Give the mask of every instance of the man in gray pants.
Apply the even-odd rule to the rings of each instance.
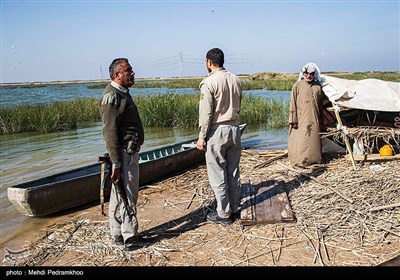
[[[199,107],[199,126],[200,130],[196,148],[205,152],[209,182],[214,192],[217,204],[216,211],[211,211],[207,216],[207,220],[213,222],[226,225],[230,224],[239,217],[240,207],[240,198],[241,194],[239,165],[241,153],[241,135],[239,127],[239,114],[241,106],[242,92],[242,85],[240,79],[235,75],[226,70],[223,66],[224,62],[224,55],[223,51],[217,48],[213,48],[206,53],[206,66],[209,73],[207,77],[203,79],[200,85],[201,93]]]
[[[109,209],[109,213],[110,231],[116,244],[121,245],[125,245],[125,250],[130,251],[147,243],[153,241],[138,235],[138,222],[136,208],[139,190],[139,157],[138,153],[140,146],[144,141],[144,130],[137,107],[132,98],[129,92],[129,88],[134,84],[134,72],[127,58],[116,58],[112,62],[109,68],[110,78],[113,80],[108,84],[99,100],[99,109],[103,125],[102,130],[103,136],[112,164],[112,168],[111,179],[113,183],[110,196]],[[117,184],[126,192],[127,204],[123,203],[122,199],[116,189]]]

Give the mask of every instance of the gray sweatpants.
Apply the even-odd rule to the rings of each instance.
[[[231,214],[238,211],[240,206],[241,189],[240,186],[240,175],[239,166],[241,154],[241,137],[240,130],[238,125],[221,125],[215,129],[210,129],[207,136],[206,161],[209,182],[214,192],[217,204],[217,213],[222,218],[229,218]]]
[[[122,200],[118,206],[118,202],[121,200],[116,190],[114,185],[112,186],[109,204],[109,219],[111,236],[122,235],[125,240],[133,236],[138,235],[138,224],[136,207],[138,198],[139,186],[139,156],[138,152],[133,155],[128,155],[125,150],[121,150],[122,156],[121,168],[122,180],[122,184],[125,188],[126,193],[129,204],[133,210],[134,214],[131,219],[128,215]],[[123,222],[120,224],[115,218]]]

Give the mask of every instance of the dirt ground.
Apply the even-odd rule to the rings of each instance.
[[[228,226],[207,222],[205,218],[207,211],[213,206],[214,196],[208,183],[205,165],[201,165],[183,173],[148,186],[140,190],[137,208],[140,228],[140,232],[144,235],[155,237],[154,243],[130,252],[124,251],[123,247],[114,244],[109,233],[108,217],[102,215],[98,204],[81,208],[54,218],[39,231],[24,234],[5,244],[2,253],[2,266],[197,266],[377,266],[400,255],[400,206],[378,210],[373,208],[400,203],[400,165],[398,160],[378,162],[357,163],[357,169],[353,171],[351,161],[341,156],[327,156],[325,165],[308,170],[291,170],[283,151],[243,150],[241,164],[241,178],[253,180],[270,180],[283,181],[296,221],[290,223],[258,224],[244,227],[239,220]],[[107,214],[108,206],[107,202],[104,208]]]

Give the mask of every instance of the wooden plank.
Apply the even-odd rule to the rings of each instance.
[[[379,154],[368,154],[364,155],[354,155],[354,159],[357,161],[385,161],[389,160],[400,159],[400,154],[395,155],[391,156],[382,156]],[[345,156],[348,157],[348,155]]]
[[[241,191],[242,189],[241,204],[241,218],[242,224],[244,220],[250,224],[254,224],[256,222],[255,219],[256,218],[255,211],[254,202],[255,198],[254,189],[250,181],[245,179],[246,180],[242,180],[242,186]]]
[[[400,265],[400,255],[398,256],[397,256],[391,259],[380,264],[377,265],[379,266],[394,266],[392,267],[396,266],[399,267]]]
[[[240,221],[242,225],[267,224],[289,222],[294,222],[295,218],[291,209],[287,195],[283,188],[283,182],[274,180],[256,181],[252,182],[245,178],[242,182],[241,213]]]

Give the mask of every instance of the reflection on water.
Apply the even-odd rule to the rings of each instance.
[[[0,136],[1,181],[0,186],[1,218],[1,230],[0,235],[2,240],[15,231],[23,224],[31,227],[44,222],[39,222],[41,218],[31,218],[20,215],[7,198],[7,187],[83,166],[97,162],[97,156],[105,154],[104,142],[101,133],[101,124],[98,123],[92,126],[79,128],[77,130],[44,135],[24,134]],[[252,147],[260,149],[287,149],[287,129],[269,131],[258,125],[253,126],[247,125],[242,137],[242,143],[244,147]],[[197,128],[145,128],[145,143],[140,151],[145,151],[162,146],[197,138]]]

